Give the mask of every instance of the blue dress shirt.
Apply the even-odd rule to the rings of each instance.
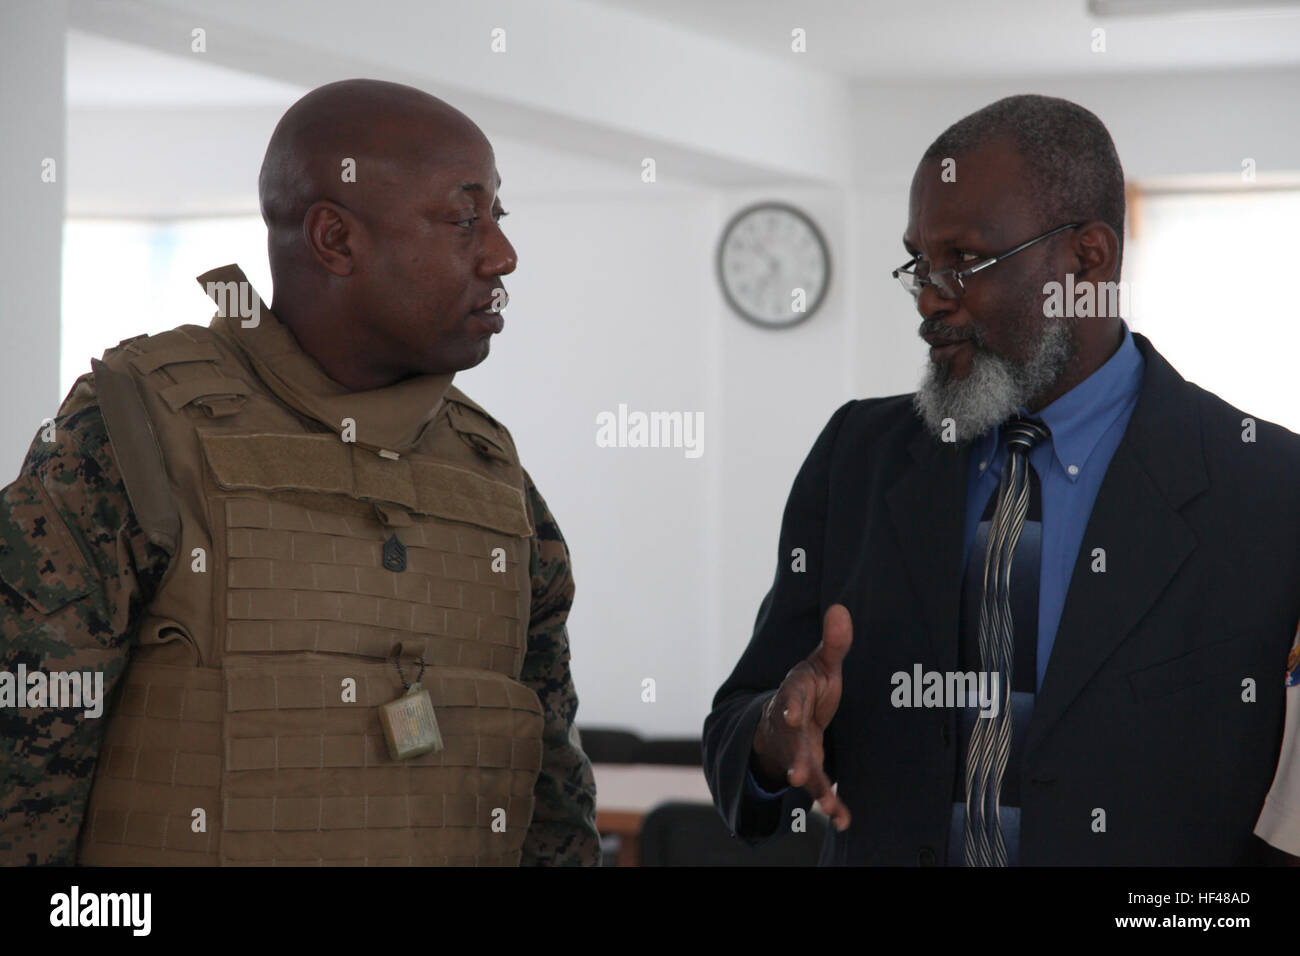
[[[1121,344],[1106,362],[1081,383],[1035,414],[1021,406],[1019,414],[1043,421],[1052,435],[1030,451],[1030,462],[1040,479],[1042,512],[1042,543],[1040,572],[1037,657],[1037,688],[1041,687],[1081,543],[1100,486],[1137,403],[1146,365],[1124,320]],[[999,426],[976,439],[972,447],[967,485],[963,555],[963,573],[981,516],[998,485],[1007,452],[999,440]],[[746,789],[752,797],[778,799],[789,788],[773,793],[763,790],[750,772]]]
[[[1030,460],[1039,478],[1041,490],[1042,527],[1036,685],[1040,690],[1084,532],[1105,473],[1126,429],[1138,399],[1145,365],[1126,323],[1122,322],[1123,338],[1118,350],[1088,378],[1034,415],[1022,406],[1018,413],[1043,421],[1052,435],[1030,451]],[[963,565],[964,570],[977,527],[988,502],[998,485],[1007,451],[999,441],[1000,426],[976,440],[972,450],[967,487]]]

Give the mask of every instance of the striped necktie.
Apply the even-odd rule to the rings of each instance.
[[[999,676],[997,716],[977,719],[970,737],[966,763],[965,862],[967,866],[1007,866],[1007,856],[999,814],[1002,780],[1011,751],[1014,633],[1010,602],[1010,580],[1012,561],[1029,510],[1031,486],[1029,451],[1051,434],[1043,424],[1017,417],[1001,426],[1001,436],[1009,451],[1003,465],[987,544],[978,630],[982,671]]]

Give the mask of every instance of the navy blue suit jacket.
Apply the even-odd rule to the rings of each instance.
[[[1147,366],[1138,403],[1090,515],[1027,739],[1020,783],[1022,864],[1237,865],[1262,861],[1267,846],[1251,834],[1274,774],[1282,738],[1285,660],[1300,617],[1300,435],[1258,420],[1254,442],[1243,441],[1245,414],[1181,377],[1143,335],[1133,333]],[[969,444],[944,444],[928,434],[906,395],[849,402],[834,414],[797,475],[784,513],[775,581],[760,608],[751,642],[715,698],[704,728],[705,772],[717,806],[734,833],[755,844],[790,826],[793,810],[811,805],[806,790],[790,789],[782,800],[764,803],[746,796],[746,774],[759,713],[790,668],[816,648],[826,607],[843,602],[852,614],[855,638],[845,663],[843,699],[826,735],[826,767],[854,818],[844,834],[830,829],[821,853],[822,864],[928,865],[945,859],[955,774],[962,772],[953,709],[891,707],[892,673],[957,669],[962,540]],[[804,572],[791,570],[796,547],[808,554]],[[1105,571],[1093,571],[1095,549],[1104,549]]]

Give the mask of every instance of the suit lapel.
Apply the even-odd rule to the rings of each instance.
[[[886,495],[888,509],[903,553],[903,558],[920,597],[935,666],[948,669],[956,667],[966,493],[971,444],[941,443],[921,428],[908,445],[912,461]]]
[[[1140,396],[1124,435],[1108,467],[1085,530],[1055,640],[1029,730],[1027,746],[1032,753],[1110,655],[1145,616],[1196,545],[1196,537],[1178,511],[1185,502],[1208,486],[1193,389],[1141,334],[1132,333],[1146,364]],[[1093,550],[1105,549],[1106,572],[1093,572]]]

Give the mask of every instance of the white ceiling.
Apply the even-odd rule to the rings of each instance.
[[[1223,0],[1222,11],[1097,18],[1088,15],[1085,0],[932,0],[919,7],[914,0],[588,0],[705,35],[754,52],[779,57],[796,66],[860,79],[889,81],[1099,73],[1133,73],[1184,70],[1260,68],[1300,64],[1300,0]],[[307,89],[210,63],[181,45],[174,56],[78,30],[68,31],[67,90],[71,108],[157,106],[287,106]],[[807,31],[807,54],[790,52],[790,31],[797,26]],[[1091,53],[1092,30],[1099,25],[1106,30],[1106,53]]]
[[[200,55],[183,52],[175,55],[78,30],[68,30],[66,44],[66,86],[70,167],[66,200],[68,215],[80,217],[158,217],[257,213],[257,175],[266,143],[281,114],[308,89],[217,65]],[[611,195],[638,194],[644,187],[637,176],[607,162],[577,152],[548,149],[484,122],[480,123],[493,143],[506,188],[503,194],[509,205],[523,197],[561,201],[567,193]],[[675,193],[694,184],[666,177],[659,187]]]
[[[1295,0],[1222,0],[1217,9],[1184,13],[1096,18],[1088,14],[1086,0],[928,0],[922,4],[914,0],[592,0],[604,5],[660,20],[815,70],[861,79],[921,81],[954,77],[987,78],[1038,74],[1123,73],[1266,67],[1300,63],[1300,4]],[[791,53],[791,30],[806,30],[807,53]],[[1106,52],[1091,52],[1092,29],[1105,28]]]
[[[69,108],[268,106],[286,107],[306,92],[307,89],[216,65],[184,46],[174,55],[76,30],[68,30],[66,48],[66,95]]]

